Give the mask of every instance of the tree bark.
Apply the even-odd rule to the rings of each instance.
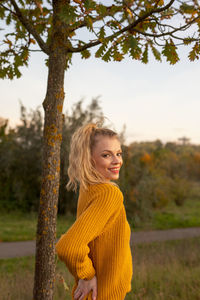
[[[49,60],[49,66],[47,90],[46,96],[43,105],[45,113],[43,152],[43,169],[38,220],[37,228],[36,247],[35,278],[34,282],[33,299],[36,300],[52,300],[55,278],[55,250],[56,228],[57,207],[59,191],[60,169],[60,149],[62,138],[62,110],[64,99],[64,76],[67,60],[66,49],[67,35],[66,24],[61,21],[59,17],[59,13],[66,1],[62,0],[53,0],[53,21]]]

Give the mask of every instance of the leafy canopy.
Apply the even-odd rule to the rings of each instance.
[[[53,42],[52,33],[52,28],[56,29],[58,33],[62,29],[59,24],[53,23],[53,19],[56,14],[62,24],[65,24],[67,38],[66,42],[59,45],[65,49],[67,57],[68,67],[71,60],[73,53],[80,53],[83,59],[89,58],[91,54],[90,50],[95,46],[95,56],[107,62],[112,60],[117,61],[121,61],[127,54],[133,59],[148,63],[149,51],[151,51],[156,60],[161,61],[163,56],[171,64],[175,64],[179,59],[177,48],[180,45],[190,46],[188,58],[192,61],[199,59],[200,51],[200,6],[198,0],[190,0],[186,1],[176,0],[115,0],[111,1],[75,0],[0,0],[0,17],[7,27],[1,29],[4,34],[1,42],[0,73],[1,78],[7,77],[11,79],[21,76],[20,67],[27,66],[31,51],[42,51],[50,56],[50,46]],[[56,10],[57,5],[60,9]]]

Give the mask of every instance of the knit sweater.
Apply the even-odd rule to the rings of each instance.
[[[76,283],[73,290],[77,287],[78,279],[91,280],[96,274],[97,280],[97,300],[123,300],[126,294],[131,288],[132,266],[132,260],[130,248],[130,228],[126,218],[126,214],[123,202],[123,195],[118,187],[109,183],[90,185],[87,191],[80,189],[77,212],[77,219],[70,229],[61,237],[56,246],[57,253],[60,260],[64,261],[69,270],[75,278]],[[92,299],[91,293],[83,299],[86,300]]]

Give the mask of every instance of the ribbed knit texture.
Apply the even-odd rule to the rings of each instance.
[[[56,246],[56,250],[59,257],[66,265],[75,278],[75,286],[73,292],[77,285],[78,279],[92,279],[96,274],[97,278],[97,300],[123,300],[126,294],[131,288],[132,266],[132,260],[130,248],[130,228],[126,218],[126,214],[123,202],[123,195],[118,187],[108,183],[109,184],[100,184],[90,185],[87,191],[80,190],[77,212],[77,220],[66,233],[62,235]],[[91,294],[83,299],[92,300]],[[74,298],[72,292],[72,300]]]

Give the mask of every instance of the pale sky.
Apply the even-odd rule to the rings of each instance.
[[[74,103],[85,97],[84,105],[90,103],[93,97],[100,96],[100,104],[106,117],[113,123],[116,130],[121,131],[124,124],[126,124],[126,137],[128,143],[135,141],[152,141],[158,139],[164,142],[171,141],[177,141],[178,138],[185,136],[191,139],[192,143],[200,144],[200,103],[199,88],[200,68],[199,61],[191,62],[187,59],[187,54],[181,49],[181,61],[173,66],[165,62],[159,63],[152,57],[147,65],[134,61],[128,57],[123,62],[111,62],[107,63],[93,57],[87,60],[81,60],[78,54],[74,56],[73,64],[66,73],[65,82],[65,99],[64,112],[71,107]],[[34,109],[41,104],[45,96],[47,76],[47,69],[44,64],[45,54],[33,53],[30,62],[29,67],[22,69],[23,76],[19,79],[11,80],[0,80],[1,99],[0,104],[0,117],[11,119],[9,123],[14,124],[19,121],[19,100],[23,103],[25,107]]]

